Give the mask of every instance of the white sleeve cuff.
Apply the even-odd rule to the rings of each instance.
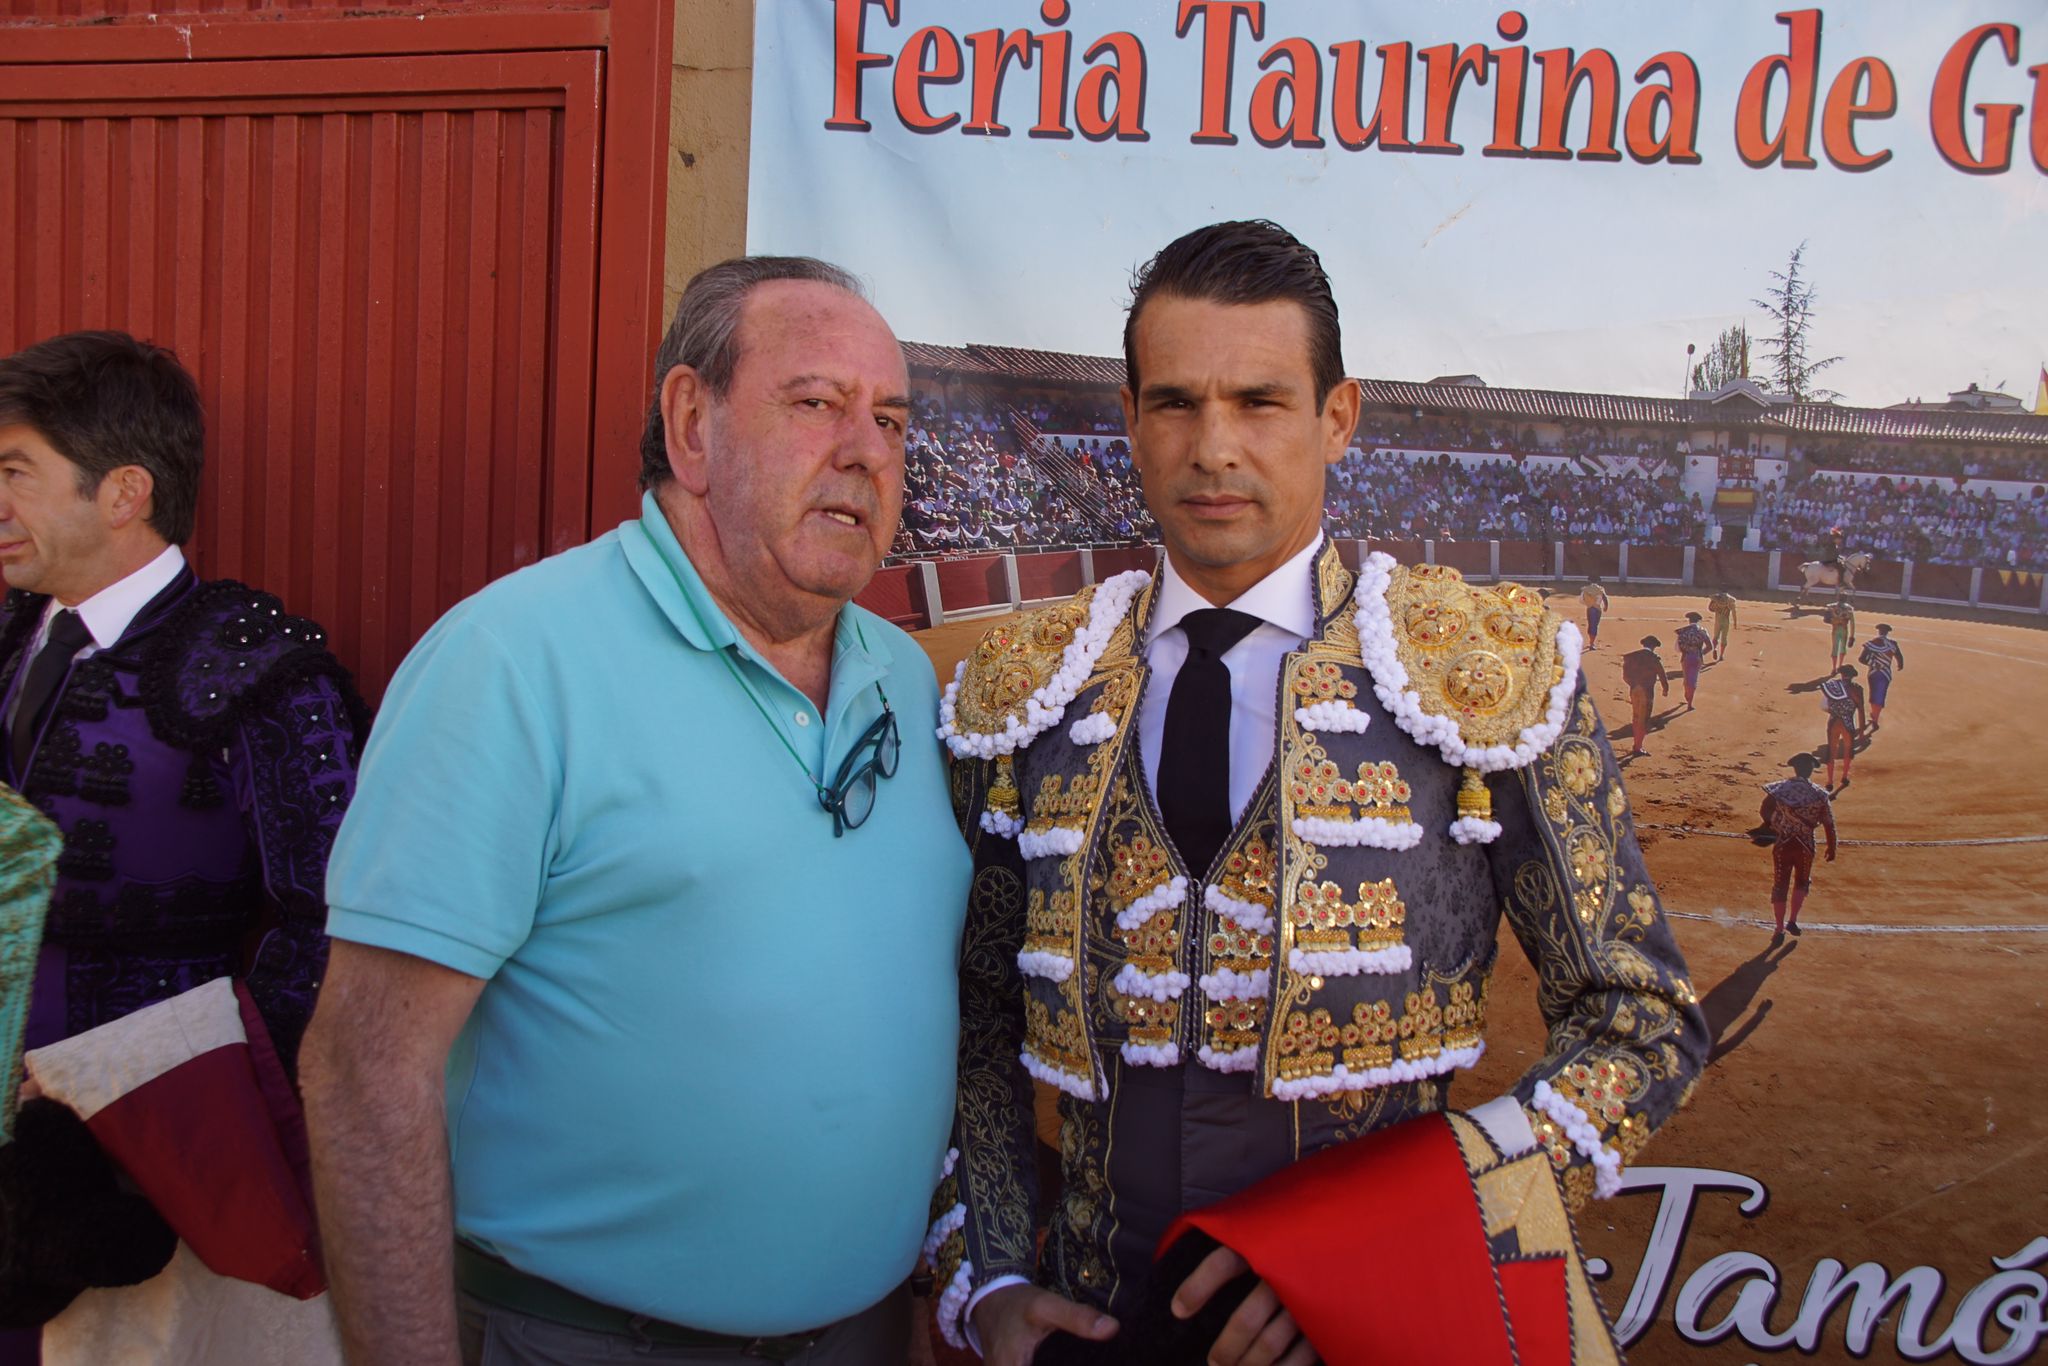
[[[1521,1103],[1511,1094],[1505,1094],[1465,1112],[1469,1118],[1480,1126],[1504,1155],[1512,1156],[1534,1148],[1538,1142]]]
[[[978,1356],[982,1355],[982,1348],[972,1321],[974,1310],[985,1297],[995,1291],[1010,1286],[1030,1283],[1029,1279],[1021,1275],[1007,1274],[995,1278],[979,1288],[971,1295],[961,1315],[960,1328],[968,1344]]]

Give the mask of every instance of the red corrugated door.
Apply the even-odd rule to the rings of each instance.
[[[448,604],[497,576],[588,535],[602,60],[596,51],[92,66],[0,66],[0,354],[59,331],[113,325],[171,346],[200,377],[209,418],[207,477],[194,550],[203,573],[253,581],[328,625],[340,652],[376,694],[405,650]]]

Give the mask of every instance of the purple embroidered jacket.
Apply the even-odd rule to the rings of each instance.
[[[245,977],[288,1069],[308,1018],[326,958],[324,882],[328,851],[352,792],[368,714],[318,626],[285,613],[277,598],[231,581],[199,582],[189,568],[142,610],[116,644],[74,664],[47,716],[26,772],[5,777],[63,828],[64,844],[36,977],[25,1045],[32,1048],[84,1031],[225,974]],[[16,591],[0,607],[0,716],[12,708],[48,598]],[[11,749],[0,744],[0,768],[11,769]]]

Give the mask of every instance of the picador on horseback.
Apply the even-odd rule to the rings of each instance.
[[[1797,603],[1803,605],[1811,591],[1818,587],[1834,588],[1834,601],[1838,603],[1853,598],[1856,577],[1869,568],[1873,558],[1868,551],[1844,553],[1845,531],[1839,524],[1827,529],[1818,539],[1816,559],[1800,564],[1802,584]]]

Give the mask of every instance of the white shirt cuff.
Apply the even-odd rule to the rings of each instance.
[[[1537,1142],[1533,1129],[1521,1104],[1512,1094],[1505,1094],[1465,1112],[1468,1118],[1478,1124],[1504,1155],[1512,1156],[1535,1147]]]
[[[994,1291],[1010,1286],[1030,1283],[1029,1279],[1021,1275],[1007,1274],[995,1278],[974,1291],[962,1313],[960,1326],[963,1336],[978,1356],[982,1355],[982,1348],[972,1321],[974,1310],[983,1299]]]

